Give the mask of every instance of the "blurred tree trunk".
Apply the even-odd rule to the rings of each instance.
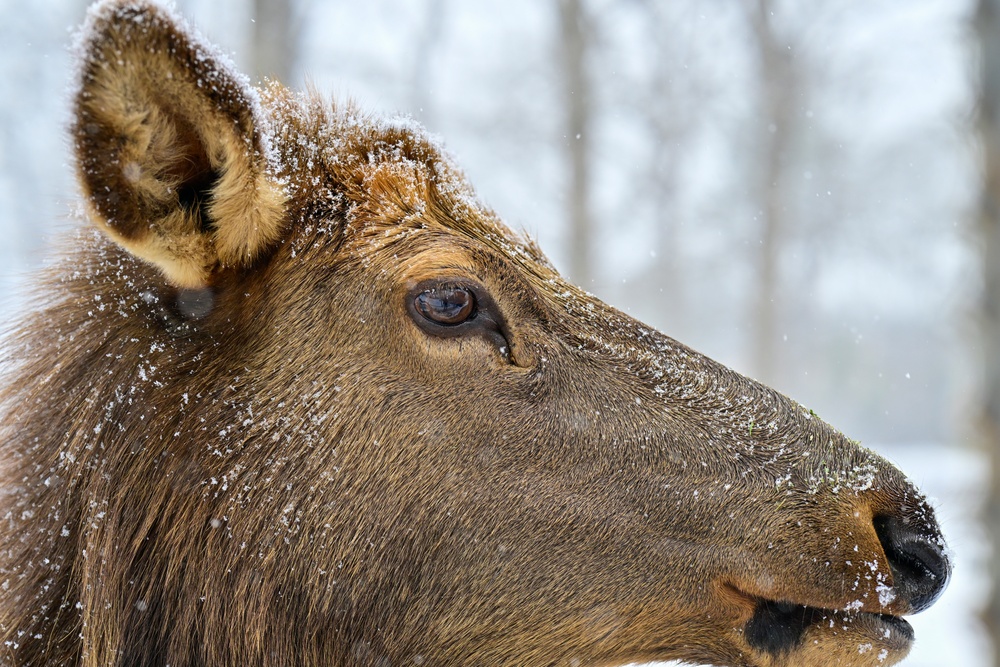
[[[978,422],[981,442],[991,459],[992,480],[985,508],[985,521],[994,556],[988,561],[993,584],[992,595],[985,613],[985,622],[993,644],[995,665],[1000,665],[1000,537],[1000,0],[980,0],[975,22],[980,48],[980,65],[979,132],[983,158],[983,182],[979,208],[977,233],[981,248],[982,292],[978,304],[979,346],[983,380]]]
[[[680,231],[680,208],[678,204],[679,161],[676,149],[678,142],[678,128],[667,119],[668,113],[651,114],[650,123],[653,140],[659,148],[650,166],[654,188],[648,196],[659,214],[656,224],[655,255],[652,274],[652,287],[659,291],[651,296],[660,302],[666,322],[671,322],[675,331],[680,323],[686,321],[686,309],[684,289],[682,243]],[[661,103],[653,108],[670,109],[669,105]],[[665,94],[662,99],[669,99]]]
[[[702,100],[686,79],[688,54],[678,44],[680,40],[663,39],[662,35],[669,33],[674,16],[664,17],[662,6],[656,3],[647,3],[643,8],[647,16],[648,48],[650,54],[651,80],[646,99],[637,101],[636,105],[644,111],[647,130],[656,149],[652,153],[647,170],[647,190],[636,195],[650,201],[655,212],[655,256],[650,276],[652,289],[659,290],[651,296],[659,302],[665,323],[670,323],[670,331],[679,332],[681,323],[686,322],[682,241],[680,226],[679,185],[682,174],[680,147],[691,133],[696,115],[691,112]]]
[[[433,110],[430,103],[433,98],[430,94],[433,52],[442,40],[442,33],[446,14],[445,0],[428,0],[426,4],[424,27],[419,35],[414,56],[411,80],[411,93],[413,113],[426,125],[433,125]]]
[[[779,277],[782,244],[788,229],[786,218],[788,197],[784,166],[792,143],[796,84],[790,49],[780,41],[774,29],[771,0],[757,0],[749,10],[751,27],[760,67],[760,106],[763,119],[761,152],[752,165],[761,169],[758,180],[759,249],[756,270],[756,282],[750,302],[754,310],[751,317],[752,335],[751,363],[756,377],[765,382],[774,382],[778,319],[781,315],[779,287]]]
[[[560,42],[562,55],[567,157],[569,180],[566,198],[569,217],[569,276],[586,289],[592,289],[593,270],[592,259],[593,228],[591,218],[589,193],[591,185],[590,160],[592,114],[590,92],[586,60],[588,34],[587,17],[581,0],[559,0]]]
[[[293,12],[293,0],[254,0],[253,5],[254,19],[252,53],[254,74],[258,77],[275,79],[287,85],[294,85],[292,79],[298,44],[298,25]]]

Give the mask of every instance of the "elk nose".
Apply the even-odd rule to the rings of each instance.
[[[874,527],[889,563],[892,573],[895,592],[909,602],[912,613],[924,610],[933,604],[946,587],[951,571],[951,567],[942,545],[943,541],[937,536],[929,536],[916,530],[897,517],[884,515],[873,518]]]

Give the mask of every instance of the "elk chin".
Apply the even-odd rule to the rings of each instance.
[[[909,624],[900,617],[866,612],[849,613],[841,611],[824,610],[798,605],[760,601],[753,616],[744,628],[744,640],[750,645],[755,665],[762,667],[825,667],[833,665],[844,667],[887,667],[897,663],[907,656],[913,641],[913,632]]]

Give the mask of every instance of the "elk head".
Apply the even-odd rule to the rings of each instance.
[[[950,574],[934,512],[896,467],[838,433],[804,407],[614,310],[563,279],[533,244],[510,230],[478,200],[449,156],[414,123],[378,118],[274,85],[257,92],[175,15],[144,1],[111,1],[92,10],[82,45],[83,62],[72,137],[90,216],[104,234],[83,239],[52,289],[64,295],[29,327],[33,354],[21,377],[48,367],[46,381],[11,409],[22,479],[43,479],[30,465],[66,481],[57,504],[39,482],[22,482],[38,521],[66,522],[73,540],[44,542],[64,571],[52,608],[69,609],[56,620],[5,611],[4,633],[26,628],[12,662],[26,665],[57,645],[86,664],[421,665],[613,665],[663,659],[755,667],[893,664],[906,655],[913,635],[904,617],[933,603]],[[32,569],[10,600],[28,600],[46,578]],[[57,391],[69,405],[63,413],[37,407]],[[27,443],[53,442],[46,459]],[[12,558],[5,571],[31,570]]]

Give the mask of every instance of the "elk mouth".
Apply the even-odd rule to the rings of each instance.
[[[768,656],[778,664],[803,651],[809,651],[814,648],[806,645],[824,645],[828,650],[833,643],[855,656],[869,652],[879,664],[893,664],[907,654],[914,639],[913,627],[902,617],[883,613],[826,609],[790,602],[766,599],[736,590],[739,595],[753,604],[753,614],[742,628],[744,639],[752,650]]]
[[[749,645],[756,650],[772,654],[788,653],[800,645],[806,631],[813,626],[823,625],[833,630],[850,630],[850,626],[861,623],[873,630],[879,630],[884,643],[905,648],[914,640],[913,627],[902,617],[892,615],[867,612],[848,612],[811,607],[792,603],[757,599],[753,615],[744,628],[744,635]]]

